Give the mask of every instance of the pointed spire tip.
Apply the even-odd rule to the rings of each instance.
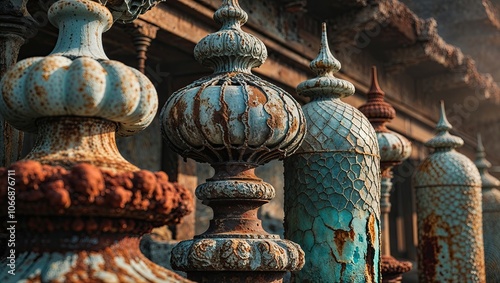
[[[385,94],[381,88],[380,88],[378,80],[377,70],[376,66],[372,66],[371,71],[371,85],[369,90],[369,94],[379,94],[383,95]]]

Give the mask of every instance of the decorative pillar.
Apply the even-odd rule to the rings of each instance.
[[[333,74],[340,70],[341,65],[332,55],[328,46],[326,24],[323,24],[321,48],[319,56],[309,64],[318,77],[302,82],[297,88],[298,94],[309,97],[311,101],[302,107],[307,120],[307,134],[303,143],[296,153],[285,160],[285,237],[300,244],[306,254],[306,263],[302,271],[292,273],[296,282],[380,282],[380,206],[380,188],[379,153],[376,135],[373,128],[364,115],[355,108],[339,100],[351,95],[356,91],[350,82],[336,78]]]
[[[381,265],[382,281],[388,283],[397,282],[401,282],[403,273],[410,271],[412,266],[411,262],[400,262],[391,256],[390,245],[389,215],[391,208],[390,198],[392,187],[392,168],[399,164],[410,156],[412,148],[410,141],[401,135],[387,129],[386,124],[393,120],[396,116],[396,111],[392,106],[384,100],[385,93],[380,89],[377,76],[377,70],[375,66],[372,67],[372,78],[370,90],[369,89],[367,103],[359,108],[359,109],[368,119],[374,128],[377,136],[380,153],[381,179],[381,198],[380,202],[381,212],[381,223],[382,231],[381,242],[382,260]]]
[[[156,38],[156,35],[159,28],[142,20],[138,19],[133,22],[131,27],[127,27],[126,30],[132,35],[133,43],[136,49],[138,62],[138,69],[141,73],[145,74],[147,55],[148,48],[150,47],[152,40]]]
[[[443,100],[441,103],[441,116],[436,128],[438,134],[424,145],[435,150],[418,167],[413,178],[416,194],[418,229],[418,258],[419,278],[420,282],[485,282],[485,277],[482,226],[481,189],[481,180],[478,170],[468,158],[454,149],[463,146],[463,139],[448,133],[452,128],[446,117]]]
[[[0,4],[0,79],[3,77],[7,70],[13,66],[17,61],[19,50],[26,40],[34,35],[36,31],[36,23],[26,9],[26,4],[28,0],[3,0]],[[4,120],[3,116],[0,115],[0,133],[3,133],[0,137],[0,167],[7,166],[16,161],[20,158],[22,148],[23,136],[22,132],[15,129]],[[1,242],[3,250],[4,245]]]
[[[478,169],[481,176],[482,188],[483,227],[485,263],[486,282],[491,283],[500,282],[500,213],[500,181],[493,176],[489,174],[488,170],[491,166],[491,163],[487,160],[480,133],[478,135],[478,143],[475,164]]]
[[[59,28],[59,37],[55,48],[49,56],[25,59],[9,70],[0,83],[0,111],[7,121],[19,130],[37,133],[36,145],[26,159],[15,163],[7,168],[0,168],[0,212],[9,232],[9,251],[0,264],[0,282],[34,281],[41,282],[189,282],[172,272],[157,266],[142,255],[139,249],[139,238],[154,227],[177,222],[191,210],[192,197],[186,189],[168,181],[166,173],[140,170],[122,157],[116,148],[115,135],[131,135],[147,127],[157,112],[157,95],[152,83],[141,73],[119,62],[108,59],[103,50],[101,36],[113,23],[112,10],[117,20],[132,19],[156,1],[138,5],[126,0],[116,7],[112,2],[107,6],[87,0],[59,0],[49,8],[49,21]]]
[[[299,270],[304,264],[304,255],[299,245],[287,240],[280,239],[278,235],[271,235],[263,230],[261,221],[257,217],[257,209],[275,196],[274,188],[257,177],[253,169],[274,159],[283,158],[294,152],[302,142],[305,132],[305,120],[299,104],[284,90],[252,74],[250,69],[260,66],[267,57],[266,47],[259,39],[243,31],[241,27],[248,19],[247,13],[242,10],[237,0],[224,0],[214,15],[214,20],[222,26],[220,30],[202,39],[196,46],[194,52],[196,59],[204,65],[214,69],[214,74],[200,79],[172,94],[161,113],[163,135],[175,151],[187,158],[191,158],[199,162],[208,162],[215,170],[215,175],[196,189],[196,196],[213,209],[214,216],[207,231],[191,240],[180,242],[172,251],[172,268],[187,272],[188,278],[200,282],[280,282],[287,271]]]

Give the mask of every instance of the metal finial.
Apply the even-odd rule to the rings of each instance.
[[[248,15],[240,6],[238,0],[224,0],[221,5],[219,9],[215,12],[213,18],[217,23],[222,25],[222,29],[235,28],[240,29],[242,25],[246,23],[248,19]]]
[[[338,72],[340,70],[341,66],[340,62],[332,55],[328,45],[326,23],[322,23],[322,37],[320,51],[318,55],[310,64],[310,68],[316,73],[317,77],[303,82],[297,86],[297,91],[299,95],[314,97],[320,97],[327,96],[339,98],[346,97],[354,94],[355,90],[354,86],[348,81],[336,78],[333,74]]]
[[[485,149],[482,142],[481,134],[479,132],[477,135],[477,143],[475,164],[478,169],[481,176],[482,184],[482,188],[491,188],[500,187],[500,181],[493,176],[489,174],[488,170],[491,166],[491,164],[486,158]]]
[[[240,27],[248,20],[248,15],[240,6],[237,0],[224,0],[220,7],[214,14],[214,20],[222,25],[220,30],[205,37],[197,44],[194,50],[194,56],[203,65],[213,68],[215,73],[227,73],[234,72],[251,73],[251,69],[259,66],[263,64],[267,57],[267,50],[263,42],[256,37],[243,31]]]
[[[451,124],[448,121],[446,115],[444,102],[442,99],[440,102],[440,118],[437,124],[436,129],[438,131],[448,131],[452,129],[453,128]]]
[[[341,63],[333,56],[331,52],[328,44],[327,31],[326,23],[324,21],[322,24],[322,35],[320,51],[318,55],[310,64],[310,68],[315,72],[317,76],[326,76],[330,75],[330,76],[339,71],[341,67]]]
[[[386,123],[390,122],[392,120],[396,117],[396,112],[394,108],[388,103],[384,99],[385,94],[380,87],[378,81],[377,70],[376,66],[372,66],[371,73],[372,71],[371,84],[370,88],[367,94],[368,98],[367,103],[358,108],[369,120],[372,124],[377,132],[390,132],[386,127]]]
[[[452,129],[452,125],[448,122],[445,111],[444,101],[441,100],[440,114],[440,118],[436,126],[437,134],[432,139],[425,143],[425,145],[431,148],[450,149],[460,147],[464,144],[463,140],[459,137],[450,134],[448,131]]]
[[[377,96],[384,96],[385,94],[381,89],[379,85],[378,79],[377,70],[376,66],[372,66],[371,71],[372,76],[371,79],[371,85],[369,90],[368,95],[369,98]]]

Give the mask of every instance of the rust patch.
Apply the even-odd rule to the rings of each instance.
[[[336,245],[340,255],[342,255],[343,251],[344,245],[346,242],[347,241],[353,241],[355,236],[355,233],[353,229],[352,229],[348,231],[340,230],[335,230],[334,233],[334,239],[335,245]]]
[[[380,275],[375,274],[375,262],[379,262],[375,258],[375,249],[374,244],[376,243],[376,239],[377,235],[375,227],[376,223],[376,220],[373,214],[370,214],[367,225],[368,240],[369,240],[367,247],[367,252],[365,260],[366,263],[365,268],[365,275],[366,283],[370,283],[375,282],[375,277]]]

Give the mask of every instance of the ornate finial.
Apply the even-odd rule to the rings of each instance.
[[[477,142],[476,157],[475,164],[478,169],[481,176],[482,184],[482,188],[491,188],[500,187],[500,181],[496,178],[489,174],[488,170],[491,166],[491,164],[486,158],[485,150],[482,141],[480,132],[477,135]]]
[[[387,123],[394,119],[396,115],[396,111],[389,103],[385,102],[384,98],[385,94],[381,89],[378,82],[377,71],[376,67],[372,65],[372,72],[371,85],[367,95],[368,97],[367,103],[358,109],[367,117],[374,127],[377,132],[390,132],[386,127],[386,123]]]
[[[115,21],[118,21],[122,23],[127,23],[131,22],[136,19],[142,14],[143,14],[160,2],[166,1],[164,0],[123,0],[119,1],[103,0],[92,0],[100,3],[108,8],[111,12]]]
[[[243,31],[240,27],[247,21],[248,17],[245,11],[241,9],[237,0],[224,0],[221,6],[214,14],[214,20],[223,26],[220,30],[205,37],[197,44],[194,50],[194,56],[203,65],[213,68],[215,73],[241,72],[246,73],[251,73],[251,69],[259,66],[263,64],[267,57],[267,50],[263,42],[256,37]]]
[[[332,75],[340,70],[341,66],[340,62],[332,55],[328,45],[326,23],[323,23],[322,28],[322,35],[321,46],[319,54],[310,64],[311,69],[316,73],[317,77],[306,81],[298,85],[297,90],[298,94],[312,97],[333,96],[339,98],[346,97],[354,94],[355,90],[354,86],[350,82],[337,78]]]
[[[435,137],[425,143],[426,146],[431,148],[448,150],[462,146],[464,142],[461,138],[450,134],[448,131],[452,129],[452,125],[448,122],[445,111],[444,101],[441,99],[440,118],[436,126],[437,133]]]
[[[252,68],[261,65],[267,57],[267,51],[262,41],[241,30],[241,26],[248,18],[236,0],[225,0],[215,14],[213,18],[223,26],[218,32],[208,35],[196,45],[194,53],[197,60],[214,69],[214,74],[200,79],[172,94],[161,112],[162,128],[163,135],[176,152],[185,157],[192,158],[197,161],[210,163],[215,170],[215,175],[196,188],[196,195],[214,210],[214,217],[207,231],[191,240],[179,243],[173,250],[172,268],[186,271],[189,278],[201,282],[248,282],[260,277],[263,282],[280,282],[285,272],[300,269],[304,263],[304,254],[298,245],[265,232],[257,215],[257,209],[275,196],[274,188],[257,177],[254,168],[275,159],[282,159],[293,153],[300,145],[305,136],[306,124],[304,115],[299,104],[284,90],[250,73]]]
[[[326,23],[324,21],[322,24],[322,34],[320,51],[318,55],[310,64],[310,68],[315,72],[317,76],[333,76],[333,74],[338,72],[341,68],[341,63],[333,56],[331,52],[328,44],[327,31]]]

